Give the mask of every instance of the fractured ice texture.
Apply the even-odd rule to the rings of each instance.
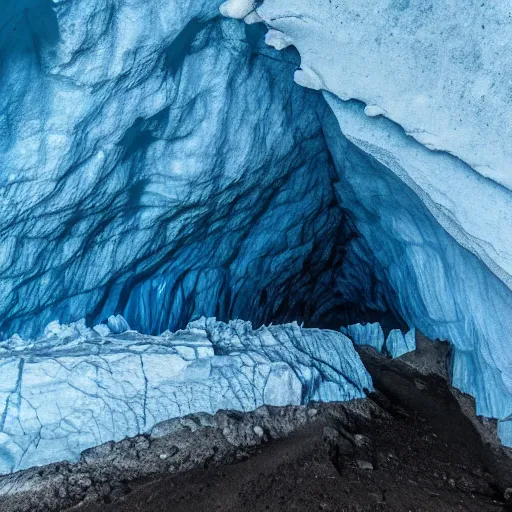
[[[335,199],[331,184],[335,173],[322,133],[320,118],[327,106],[320,95],[294,85],[292,75],[298,61],[293,48],[280,53],[265,45],[262,25],[248,26],[219,16],[219,0],[143,0],[131,1],[77,0],[66,2],[8,0],[2,15],[7,27],[0,35],[0,262],[0,330],[6,336],[37,337],[54,318],[65,324],[83,317],[92,325],[120,312],[135,330],[155,334],[184,327],[189,320],[204,315],[226,320],[241,317],[259,324],[282,320],[316,319],[344,302],[361,303],[380,310],[385,306],[371,275],[364,241],[354,238],[354,232]],[[346,256],[348,242],[357,249]]]
[[[234,321],[227,324],[203,317],[177,333],[164,332],[161,336],[143,335],[135,331],[99,335],[96,329],[88,329],[83,321],[63,326],[54,321],[44,337],[33,341],[23,341],[17,336],[0,344],[0,400],[2,411],[0,418],[0,474],[61,460],[76,460],[83,449],[106,442],[149,431],[156,422],[196,412],[213,413],[220,409],[252,410],[264,404],[271,405],[305,404],[311,400],[341,401],[364,397],[364,389],[372,390],[371,379],[348,338],[335,331],[301,328],[296,323],[253,330],[250,322]]]

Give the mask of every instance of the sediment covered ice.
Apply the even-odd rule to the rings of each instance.
[[[148,431],[159,421],[196,412],[213,413],[220,409],[248,411],[263,405],[303,405],[312,400],[341,401],[364,397],[364,389],[372,390],[372,382],[348,338],[335,331],[301,328],[296,323],[253,330],[250,322],[234,321],[227,324],[203,318],[175,333],[166,332],[159,336],[151,336],[128,330],[122,334],[98,334],[98,329],[88,329],[83,321],[63,326],[54,321],[45,337],[32,341],[23,341],[17,336],[0,344],[0,363],[2,375],[0,386],[1,419],[0,424],[0,474],[62,460],[76,460],[83,449]]]

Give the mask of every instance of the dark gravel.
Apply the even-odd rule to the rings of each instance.
[[[379,403],[393,413],[391,418],[376,420],[357,432],[350,432],[336,422],[311,424],[285,439],[269,442],[248,459],[225,467],[196,470],[180,475],[132,487],[128,495],[115,503],[80,507],[82,511],[92,512],[123,511],[179,512],[306,511],[467,511],[474,512],[507,510],[492,476],[487,472],[479,452],[466,445],[463,437],[456,445],[449,445],[430,421],[389,402],[384,396],[375,396]],[[451,419],[460,432],[470,425],[461,414]]]

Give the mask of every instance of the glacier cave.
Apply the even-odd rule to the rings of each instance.
[[[375,388],[355,348],[367,345],[394,359],[415,351],[417,334],[449,344],[445,364],[452,387],[474,398],[476,416],[492,423],[499,447],[512,447],[512,210],[510,92],[505,77],[510,69],[512,24],[504,1],[492,6],[470,2],[474,16],[463,26],[455,0],[440,4],[415,0],[374,0],[353,4],[339,0],[4,0],[0,41],[0,133],[1,199],[0,304],[1,360],[0,475],[62,460],[77,462],[84,449],[146,433],[163,420],[230,409],[249,412],[264,406],[307,406],[311,402],[338,402],[363,398]],[[0,499],[11,491],[0,482]]]

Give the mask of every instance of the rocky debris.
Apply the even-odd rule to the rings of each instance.
[[[338,414],[327,417],[322,409],[318,414],[322,421],[312,421],[285,438],[262,444],[253,450],[243,449],[246,457],[233,465],[200,467],[186,473],[133,484],[130,493],[109,504],[85,503],[75,512],[213,512],[311,512],[317,510],[336,512],[503,512],[507,510],[502,493],[497,493],[493,477],[488,473],[475,445],[467,444],[465,438],[456,439],[454,449],[449,449],[435,425],[411,410],[407,415],[394,415],[392,402],[389,414],[377,415],[369,422],[348,423]],[[449,410],[451,425],[456,428],[458,422],[468,422],[460,411]],[[334,403],[325,407],[338,408]]]
[[[506,448],[499,442],[497,434],[497,421],[476,416],[475,399],[463,393],[449,384],[449,377],[447,369],[449,364],[450,348],[447,343],[430,340],[416,329],[416,350],[395,359],[389,359],[370,347],[358,346],[357,349],[374,382],[374,386],[380,392],[373,395],[373,399],[396,416],[409,415],[412,410],[429,419],[436,427],[438,433],[433,435],[441,435],[449,450],[454,446],[458,446],[461,439],[465,439],[468,445],[474,443],[502,491],[512,486],[512,449]],[[465,423],[451,424],[451,417],[461,412],[466,419]]]
[[[357,460],[357,464],[360,469],[363,470],[373,470],[373,465],[371,462],[363,460]]]
[[[254,433],[260,437],[262,437],[264,436],[264,432],[262,428],[258,425],[254,427],[253,428]]]
[[[215,467],[247,459],[257,448],[271,440],[283,438],[304,427],[316,423],[336,423],[339,429],[331,432],[335,439],[341,438],[340,430],[350,437],[349,431],[357,431],[358,426],[369,423],[373,418],[386,416],[385,412],[370,400],[357,400],[349,402],[336,404],[317,403],[311,406],[261,407],[253,412],[220,411],[214,415],[203,413],[194,414],[156,424],[149,435],[140,435],[117,442],[110,442],[84,451],[78,463],[60,463],[39,467],[0,477],[0,512],[38,512],[59,511],[81,503],[96,502],[110,502],[130,492],[133,483],[141,480],[179,474],[197,468]]]

